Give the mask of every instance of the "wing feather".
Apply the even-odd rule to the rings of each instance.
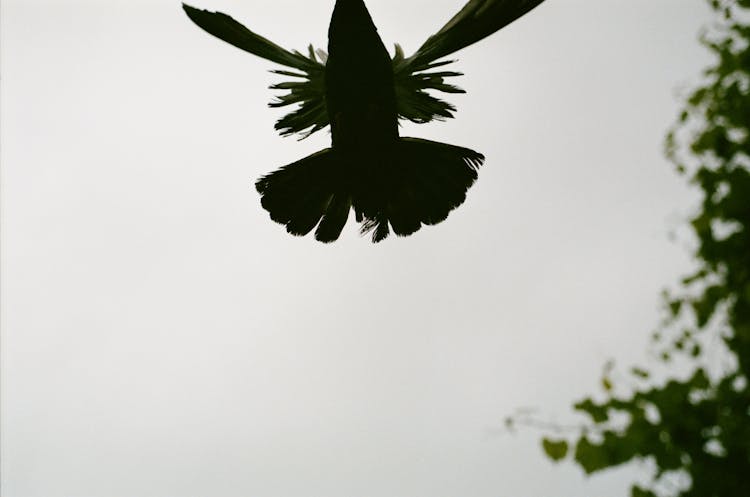
[[[324,63],[318,60],[311,44],[308,48],[308,56],[296,51],[289,51],[250,30],[226,14],[199,9],[183,4],[183,9],[191,20],[208,33],[240,49],[270,61],[299,71],[274,70],[275,73],[300,79],[271,85],[271,89],[283,90],[288,92],[277,97],[269,104],[272,108],[296,104],[298,107],[278,120],[274,126],[283,136],[301,134],[303,138],[326,127],[329,123],[325,102],[324,71]]]
[[[427,91],[432,90],[448,93],[464,93],[459,87],[445,83],[444,78],[459,76],[460,73],[442,71],[438,72],[428,71],[455,61],[438,61],[494,33],[524,15],[543,2],[545,0],[469,0],[465,6],[436,33],[428,38],[414,54],[407,58],[398,44],[393,59],[396,90],[398,101],[398,113],[401,118],[420,123],[451,118],[455,109],[453,105],[429,94]]]
[[[460,88],[446,82],[446,78],[456,77],[463,74],[453,71],[433,71],[454,60],[439,60],[490,35],[524,15],[545,0],[469,0],[462,9],[437,32],[428,38],[414,54],[407,58],[398,44],[392,59],[399,118],[421,123],[452,118],[455,106],[428,93],[432,90],[452,94],[465,92]],[[271,72],[298,79],[272,85],[270,89],[287,91],[268,104],[272,107],[299,106],[275,122],[275,128],[284,136],[299,134],[304,138],[328,126],[329,122],[326,105],[324,72],[327,56],[325,52],[309,46],[307,55],[294,51],[289,51],[250,30],[226,14],[197,9],[183,3],[183,8],[192,21],[212,35],[243,50],[296,71],[277,69]]]

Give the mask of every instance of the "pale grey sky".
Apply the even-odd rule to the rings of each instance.
[[[658,291],[690,266],[687,251],[666,237],[689,213],[696,199],[662,156],[662,140],[679,107],[678,91],[689,87],[709,59],[695,38],[709,16],[703,0],[550,0],[502,32],[457,54],[466,95],[450,96],[460,111],[451,122],[404,126],[403,134],[469,146],[488,157],[465,204],[440,225],[375,245],[358,236],[352,220],[333,246],[290,236],[262,210],[252,184],[257,177],[329,144],[327,132],[302,142],[276,136],[272,124],[282,113],[267,108],[272,65],[212,38],[188,21],[177,1],[3,0],[1,8],[2,324],[2,494],[6,497],[182,497],[203,496],[538,497],[625,496],[634,467],[587,479],[572,465],[555,466],[542,456],[536,432],[496,435],[504,417],[519,406],[535,406],[566,421],[570,403],[595,389],[605,360],[638,361],[658,318]],[[223,11],[285,47],[303,49],[310,41],[323,48],[333,0],[193,0],[195,6]],[[465,0],[372,0],[367,4],[387,46],[399,41],[409,53],[459,9]]]

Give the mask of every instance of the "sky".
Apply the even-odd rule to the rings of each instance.
[[[605,361],[643,365],[649,334],[659,322],[659,291],[690,269],[689,244],[678,235],[698,199],[662,155],[663,136],[680,109],[680,100],[711,59],[696,38],[710,16],[704,0],[550,0],[504,30],[456,55],[465,95],[449,96],[459,109],[455,120],[425,125],[403,124],[401,134],[458,144],[483,152],[487,159],[465,203],[444,222],[405,238],[391,237],[376,246],[359,235],[352,217],[338,242],[328,245],[289,235],[266,215],[252,186],[256,178],[330,144],[327,131],[300,142],[276,135],[272,125],[284,112],[268,108],[273,65],[208,36],[187,19],[176,0],[3,0],[0,6],[1,379],[1,490],[5,497],[176,497],[209,496],[534,497],[627,496],[631,479],[644,477],[644,466],[631,466],[587,478],[573,464],[555,465],[543,456],[537,431],[504,432],[503,419],[520,407],[536,407],[542,417],[568,423],[572,402],[596,391]],[[333,0],[192,0],[197,7],[223,11],[286,48],[323,47]],[[463,0],[371,0],[367,5],[387,47],[399,42],[409,54],[463,6]]]

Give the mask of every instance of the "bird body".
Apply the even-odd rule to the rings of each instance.
[[[307,57],[297,52],[288,52],[246,28],[224,14],[201,11],[185,5],[185,12],[203,29],[242,49],[303,72],[275,71],[282,74],[307,80],[274,85],[291,92],[271,105],[278,106],[299,103],[301,107],[280,120],[276,125],[284,135],[309,129],[308,135],[330,124],[332,143],[330,147],[265,175],[255,183],[263,205],[274,221],[284,224],[290,234],[304,235],[315,229],[315,238],[323,243],[337,240],[352,208],[363,233],[372,231],[372,241],[377,242],[387,237],[391,229],[399,236],[411,235],[422,227],[443,221],[451,211],[465,200],[467,190],[477,178],[477,170],[484,160],[483,155],[467,148],[415,138],[399,137],[398,118],[421,122],[453,116],[454,107],[424,92],[430,89],[452,93],[463,91],[444,82],[444,78],[460,75],[454,72],[427,72],[448,62],[435,61],[488,35],[529,11],[544,0],[471,0],[442,30],[432,37],[411,57],[406,59],[397,45],[395,57],[389,56],[363,0],[336,0],[328,32],[328,53],[323,65],[317,61],[312,46]],[[488,21],[479,14],[494,16]]]
[[[328,55],[325,68],[325,94],[328,114],[331,124],[332,143],[334,148],[341,148],[351,153],[363,147],[370,149],[384,145],[383,141],[392,141],[398,137],[398,117],[391,59],[362,0],[338,0],[334,8],[328,32]]]

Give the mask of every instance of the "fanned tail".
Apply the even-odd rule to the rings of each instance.
[[[279,169],[259,179],[255,185],[262,198],[260,203],[270,213],[271,219],[286,226],[287,232],[301,237],[315,229],[315,239],[327,243],[337,240],[347,220],[350,208],[354,208],[357,222],[362,223],[359,231],[363,234],[372,232],[372,242],[378,242],[386,238],[392,229],[397,236],[407,236],[419,230],[422,225],[433,225],[445,220],[450,212],[464,202],[467,191],[477,178],[477,170],[484,160],[483,155],[470,149],[416,138],[400,138],[392,145],[372,156],[350,157],[345,160],[335,149],[328,148]]]
[[[372,232],[372,242],[378,242],[389,236],[389,226],[397,236],[407,236],[419,230],[422,225],[433,225],[445,220],[450,212],[464,202],[467,190],[478,178],[477,172],[484,160],[484,155],[467,148],[416,138],[399,138],[392,153],[355,192],[353,201],[358,220],[362,222],[361,234]]]
[[[338,238],[347,220],[351,199],[347,182],[347,173],[341,165],[337,153],[328,148],[279,169],[259,179],[255,185],[262,197],[261,204],[270,214],[272,220],[285,225],[288,232],[299,237],[305,235],[317,227],[314,238],[325,243],[334,241]]]

